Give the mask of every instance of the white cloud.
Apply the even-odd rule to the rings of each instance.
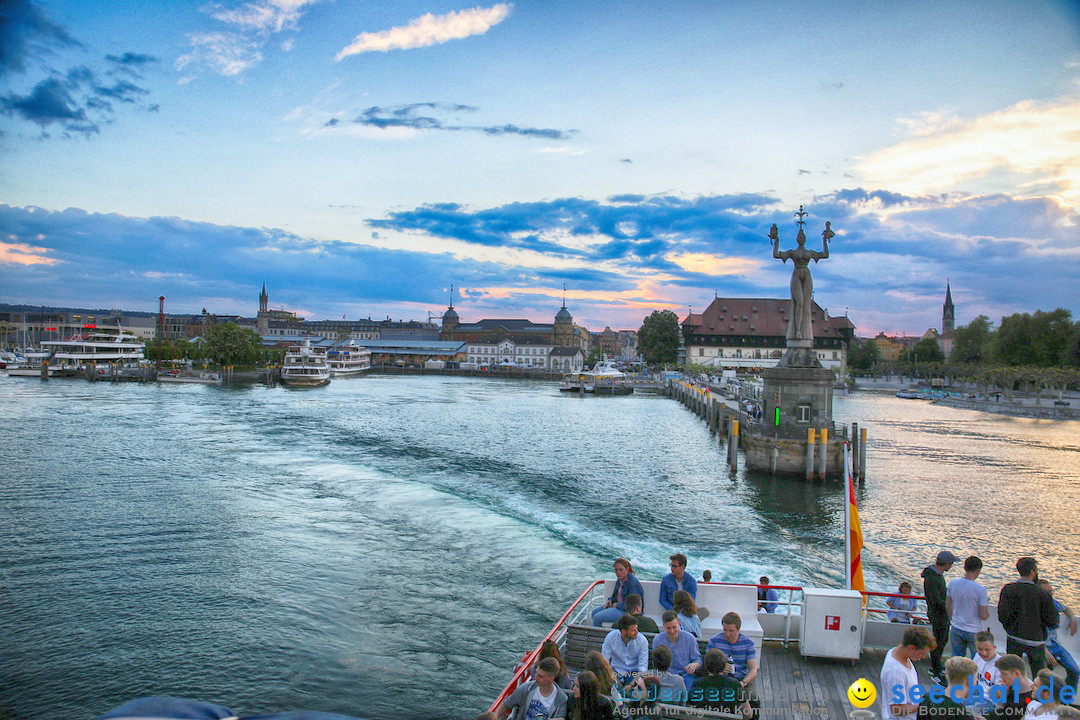
[[[966,120],[944,113],[925,113],[916,118],[901,120],[909,138],[860,159],[855,168],[869,186],[912,195],[923,195],[959,189],[984,191],[1019,187],[1029,194],[1057,193],[1073,205],[1080,203],[1080,99],[1071,98],[1056,102],[1025,101],[994,113]],[[1007,182],[1005,187],[995,188],[995,182]]]
[[[273,34],[297,29],[304,7],[321,0],[256,0],[237,8],[227,9],[215,3],[203,9],[209,16],[229,26],[229,30],[189,34],[190,52],[176,59],[175,66],[179,72],[190,66],[204,65],[223,76],[237,76],[263,60],[262,49]],[[293,39],[289,38],[281,43],[281,49],[286,52],[292,49]],[[181,85],[191,81],[191,74],[180,79]]]
[[[191,52],[178,58],[175,63],[176,70],[182,70],[194,62],[207,64],[214,70],[224,76],[236,76],[261,61],[262,57],[260,50],[262,43],[250,39],[242,34],[222,32],[189,35],[189,40],[192,48]]]
[[[353,42],[338,53],[336,60],[360,53],[376,51],[384,52],[394,49],[410,49],[430,46],[485,33],[492,27],[500,23],[509,15],[512,5],[501,3],[488,8],[478,7],[437,16],[429,13],[412,20],[408,24],[373,33],[366,32],[357,35]]]

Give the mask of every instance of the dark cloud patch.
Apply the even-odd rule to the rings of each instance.
[[[122,78],[109,85],[100,83],[95,72],[83,64],[69,69],[62,78],[55,75],[40,81],[25,94],[9,93],[0,97],[0,114],[19,118],[36,124],[44,131],[51,125],[59,125],[67,135],[89,136],[100,132],[100,124],[109,120],[114,111],[113,102],[135,104],[149,94],[148,90]]]
[[[25,83],[0,96],[0,115],[32,123],[41,129],[42,137],[49,137],[47,130],[58,125],[64,137],[81,136],[87,137],[100,132],[101,124],[111,122],[115,103],[134,104],[150,92],[130,81],[141,78],[141,70],[158,61],[154,56],[135,52],[105,56],[105,71],[95,70],[85,64],[74,65],[64,72],[53,67],[53,56],[66,49],[87,49],[61,25],[53,21],[30,0],[0,0],[0,77],[21,73],[29,76]],[[130,77],[112,82],[98,82],[96,74],[117,76],[120,72]]]
[[[812,174],[812,172],[808,170],[803,169],[799,169],[797,174],[801,176],[802,175]]]
[[[621,163],[625,163],[629,164],[632,163],[632,160],[628,158],[623,158],[619,160]]]
[[[513,135],[549,139],[566,139],[575,132],[544,128],[523,127],[515,124],[508,124],[488,126],[462,124],[453,118],[454,114],[478,112],[479,108],[460,104],[425,102],[407,105],[388,107],[372,106],[363,111],[354,121],[358,124],[381,129],[404,128],[419,130],[460,132],[466,131],[479,132],[489,135]]]
[[[20,96],[13,93],[0,97],[0,113],[18,117],[38,125],[43,129],[55,123],[72,132],[80,132],[85,135],[98,132],[97,126],[89,121],[85,110],[71,94],[67,83],[56,78],[49,78],[38,82],[28,94]]]
[[[130,82],[121,80],[110,86],[96,86],[94,89],[95,94],[101,97],[108,97],[126,103],[134,103],[140,97],[149,94],[149,91]]]
[[[325,123],[325,127],[334,127],[341,123],[338,118],[332,118]]]
[[[65,27],[53,21],[30,0],[3,0],[0,4],[0,77],[11,72],[21,73],[27,71],[28,61],[42,54],[49,54],[57,49],[70,48],[83,48],[82,44],[71,35]]]
[[[119,56],[110,54],[105,56],[106,61],[112,64],[108,72],[112,74],[123,73],[137,79],[142,79],[144,68],[158,63],[158,58],[149,54],[133,52],[128,51]]]

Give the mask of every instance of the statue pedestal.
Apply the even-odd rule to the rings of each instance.
[[[812,348],[790,346],[784,358],[794,362],[805,360],[806,366],[810,364],[809,352],[816,367],[794,367],[782,365],[762,371],[763,387],[762,397],[764,410],[762,424],[749,427],[742,437],[747,465],[753,469],[766,472],[807,476],[808,440],[809,430],[814,428],[816,437],[812,475],[820,476],[821,452],[825,452],[825,478],[842,477],[842,438],[833,430],[832,413],[834,375],[832,371],[821,367]],[[821,429],[829,431],[826,446],[821,445]]]

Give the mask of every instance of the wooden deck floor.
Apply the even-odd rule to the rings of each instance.
[[[868,679],[877,689],[878,698],[870,708],[876,718],[881,716],[881,701],[880,672],[887,650],[864,649],[861,658],[854,665],[849,661],[802,657],[796,642],[786,649],[781,643],[766,641],[763,645],[759,674],[756,682],[757,690],[762,702],[762,720],[769,718],[782,718],[786,720],[814,720],[825,718],[832,720],[844,720],[855,709],[847,699],[847,691],[850,685],[860,678]],[[927,683],[923,667],[918,667],[922,684]]]

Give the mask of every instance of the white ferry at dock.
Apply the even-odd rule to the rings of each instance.
[[[302,344],[290,347],[285,356],[280,376],[281,382],[288,387],[303,388],[321,387],[330,384],[331,371],[325,353],[311,347],[309,340],[305,339]]]
[[[347,344],[330,346],[326,349],[325,353],[332,377],[337,378],[355,377],[369,370],[371,366],[371,352],[366,348],[355,345],[351,341]]]
[[[39,350],[26,353],[26,361],[15,367],[9,367],[8,374],[16,376],[41,377],[44,363],[48,364],[48,376],[72,376],[84,372],[89,368],[102,372],[110,366],[137,366],[145,361],[145,343],[131,333],[125,333],[119,325],[112,329],[95,329],[90,332],[75,334],[66,339],[41,341]]]

